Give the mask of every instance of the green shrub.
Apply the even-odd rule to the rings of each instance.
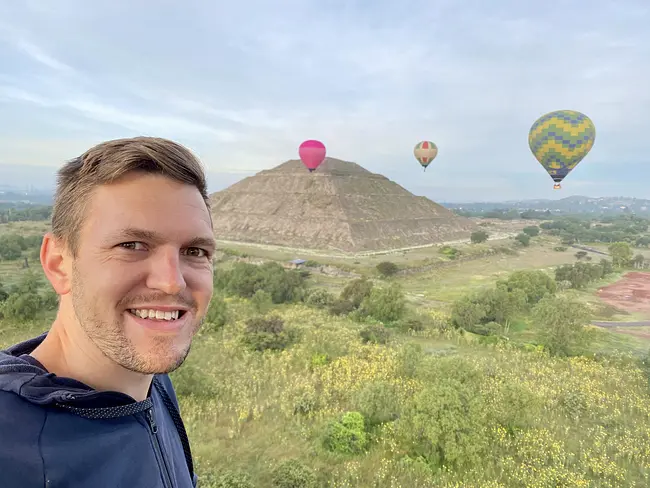
[[[399,269],[395,263],[388,261],[384,261],[377,264],[376,269],[382,276],[387,277],[395,275]]]
[[[272,308],[273,304],[272,298],[270,293],[262,289],[258,289],[251,298],[251,302],[255,310],[259,314],[264,315]]]
[[[217,330],[224,326],[227,322],[229,317],[227,305],[225,301],[221,296],[213,295],[206,314],[205,321],[202,330],[206,332]]]
[[[359,392],[355,396],[354,402],[356,410],[359,411],[367,422],[368,427],[370,427],[393,421],[397,419],[400,411],[399,398],[399,393],[395,384],[383,381],[378,381],[365,384]]]
[[[358,308],[366,297],[368,297],[373,289],[373,283],[366,278],[358,278],[347,283],[340,295],[340,299],[348,301],[353,304],[354,308]]]
[[[317,478],[312,470],[297,460],[289,460],[282,463],[275,468],[272,473],[272,483],[274,488],[315,488],[317,483]]]
[[[369,295],[362,301],[361,309],[363,313],[383,322],[394,322],[399,320],[404,314],[406,310],[406,300],[400,285],[393,283],[391,286],[383,288],[373,288]]]
[[[329,309],[329,313],[333,315],[346,315],[350,313],[356,309],[355,305],[349,300],[337,299],[330,305]]]
[[[275,316],[270,317],[254,317],[247,320],[246,324],[246,328],[243,339],[244,344],[253,350],[259,351],[270,350],[283,350],[296,342],[298,338],[296,329],[285,329],[283,320],[279,317]]]
[[[325,308],[330,306],[335,303],[336,297],[331,293],[324,289],[320,288],[309,289],[305,297],[305,304],[319,308]]]
[[[524,233],[521,233],[516,236],[515,235],[515,240],[521,244],[522,246],[526,247],[530,245],[530,241],[531,239],[529,235]]]
[[[226,471],[216,477],[216,480],[209,482],[208,488],[255,488],[250,476],[246,473],[231,471]],[[198,486],[202,486],[201,482]]]
[[[488,240],[489,234],[483,230],[479,230],[479,231],[472,232],[470,238],[471,242],[475,244],[486,242]]]
[[[360,331],[360,337],[364,343],[386,344],[390,341],[391,334],[389,329],[382,325],[368,325]]]
[[[327,429],[324,441],[325,448],[330,451],[342,454],[357,454],[362,452],[367,448],[368,440],[365,428],[365,421],[363,415],[358,412],[347,412],[338,420],[330,422]]]
[[[531,237],[539,236],[540,232],[540,228],[537,226],[528,226],[521,231]]]

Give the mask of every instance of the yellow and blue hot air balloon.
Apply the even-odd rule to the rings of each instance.
[[[414,156],[423,167],[425,172],[427,167],[431,162],[437,156],[438,150],[437,146],[433,142],[429,141],[421,141],[415,146],[414,151]]]
[[[561,189],[560,183],[590,151],[595,141],[595,127],[592,121],[585,115],[579,112],[570,110],[561,110],[545,114],[535,121],[529,132],[529,146],[535,157],[555,182],[554,189]]]

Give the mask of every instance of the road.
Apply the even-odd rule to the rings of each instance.
[[[606,328],[625,327],[646,327],[650,326],[650,320],[648,321],[622,322],[597,321],[592,321],[591,324],[595,326]]]

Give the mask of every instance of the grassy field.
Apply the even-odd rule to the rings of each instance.
[[[250,300],[226,297],[228,319],[222,328],[207,324],[198,334],[187,362],[171,375],[178,393],[202,488],[358,488],[465,488],[650,487],[650,366],[638,359],[649,354],[650,339],[592,327],[588,355],[568,358],[553,357],[537,346],[543,331],[526,316],[511,323],[504,339],[487,342],[479,336],[441,327],[411,333],[392,328],[386,345],[362,341],[361,332],[369,325],[301,304],[274,305],[270,313],[281,317],[294,340],[281,351],[251,351],[246,320],[259,314]],[[543,269],[550,272],[554,266],[575,261],[575,250],[554,252],[555,240],[537,237],[529,248],[518,248],[516,255],[501,254],[452,263],[443,268],[376,281],[379,287],[395,280],[405,289],[411,305],[428,314],[443,317],[452,301],[467,293],[492,284],[517,269]],[[355,258],[351,265],[359,272],[375,276],[374,268],[379,261],[394,260],[402,266],[422,265],[441,258],[438,249],[420,249],[397,255]],[[0,319],[0,348],[34,336],[47,329],[53,312],[23,325]],[[590,306],[596,318],[610,320],[642,318],[624,314],[601,303],[595,293],[605,280],[584,290],[564,293]],[[350,279],[312,273],[309,285],[337,291]],[[1,281],[17,282],[23,272],[18,262],[0,263]],[[266,250],[255,256],[284,261],[298,256]],[[458,245],[468,256],[481,246]],[[350,262],[339,257],[326,262],[332,266]],[[37,225],[25,225],[25,232],[40,232]]]

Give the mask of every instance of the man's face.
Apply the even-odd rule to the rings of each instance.
[[[170,372],[182,364],[189,351],[192,339],[201,324],[212,295],[213,283],[212,257],[214,245],[210,216],[202,197],[196,188],[158,175],[132,173],[112,184],[101,186],[94,191],[86,210],[83,226],[79,229],[78,252],[72,264],[71,294],[74,311],[80,325],[95,344],[106,356],[127,369],[147,374]]]

